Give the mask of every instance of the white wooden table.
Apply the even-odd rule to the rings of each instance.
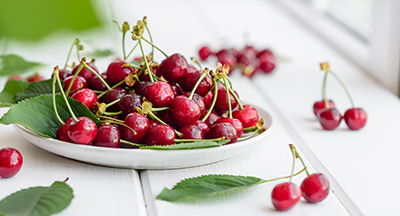
[[[183,215],[267,215],[271,214],[288,215],[400,215],[399,200],[400,185],[398,181],[400,174],[400,161],[398,156],[400,151],[400,103],[398,98],[298,22],[274,2],[257,0],[247,1],[224,1],[198,0],[189,2],[177,0],[171,1],[144,1],[130,2],[119,0],[112,3],[113,17],[121,23],[126,20],[133,24],[146,14],[156,44],[168,53],[180,52],[188,58],[196,54],[200,45],[205,44],[217,47],[224,43],[228,46],[243,47],[245,43],[244,34],[248,34],[248,42],[258,47],[269,47],[277,53],[289,58],[288,62],[281,63],[271,75],[258,74],[250,80],[234,73],[231,77],[234,87],[242,98],[266,109],[273,115],[276,124],[270,136],[261,148],[222,162],[193,168],[170,170],[140,170],[109,168],[82,163],[52,154],[31,144],[19,135],[12,126],[0,125],[0,147],[13,147],[19,149],[24,158],[23,167],[17,175],[8,179],[0,179],[0,199],[20,189],[40,185],[46,186],[57,180],[69,179],[68,184],[73,188],[75,197],[69,207],[58,215]],[[154,199],[164,187],[170,188],[181,179],[208,174],[229,174],[254,176],[266,179],[287,175],[291,168],[291,155],[288,146],[292,142],[304,157],[312,172],[321,172],[327,175],[331,183],[331,191],[326,200],[317,204],[310,204],[302,200],[295,208],[283,213],[275,211],[272,205],[270,195],[272,189],[278,182],[264,184],[233,198],[223,197],[212,203],[190,204],[177,204]],[[312,112],[312,104],[321,98],[322,73],[319,68],[319,62],[329,61],[332,68],[348,86],[357,106],[363,107],[369,116],[366,127],[359,131],[349,131],[343,122],[335,131],[323,131]],[[37,49],[15,46],[16,51],[27,49],[24,55],[31,60],[47,61],[52,68],[56,64],[63,64],[69,43],[54,45],[51,53]],[[333,99],[342,114],[350,105],[341,87],[331,79],[328,83],[328,96]],[[101,43],[120,47],[119,35],[114,42],[108,41]],[[294,182],[299,185],[305,176],[294,177]],[[98,62],[99,68],[105,70],[108,62]],[[214,68],[214,60],[204,65]],[[297,170],[301,169],[301,164],[297,163]],[[1,114],[7,110],[2,107]]]

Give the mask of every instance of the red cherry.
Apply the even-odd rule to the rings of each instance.
[[[204,135],[201,129],[195,125],[193,124],[189,125],[185,125],[178,131],[181,132],[183,134],[182,139],[204,139]]]
[[[89,88],[93,90],[103,91],[107,90],[107,88],[105,84],[96,76],[95,77],[91,79],[88,83]],[[103,79],[103,80],[107,82],[107,78],[106,74],[102,73],[104,74],[101,74],[101,76]]]
[[[149,133],[147,139],[147,144],[150,145],[172,145],[174,142],[176,136],[175,133],[174,129],[170,126],[169,125],[159,124],[149,129]]]
[[[94,146],[104,147],[115,148],[120,148],[121,144],[120,143],[120,132],[118,128],[116,126],[112,125],[104,125],[98,128],[97,135],[93,143]]]
[[[123,113],[123,116],[125,116],[132,112],[137,112],[136,108],[141,108],[142,101],[142,97],[140,95],[136,94],[127,94],[120,98],[119,104]]]
[[[23,158],[20,152],[16,149],[10,147],[7,147],[0,149],[0,176],[3,178],[8,178],[13,176],[17,174],[21,168],[21,167],[23,163]]]
[[[121,130],[121,136],[125,139],[131,142],[138,142],[140,143],[144,141],[149,131],[150,126],[149,125],[149,121],[146,116],[143,115],[136,112],[134,112],[127,115],[123,123],[133,129],[136,133],[135,135],[133,131],[126,127],[122,127]]]
[[[157,66],[153,66],[151,69],[153,70],[153,74],[160,78],[162,76],[161,72],[159,68],[160,67],[158,64]],[[150,81],[150,78],[146,70],[146,73],[144,72],[141,73],[139,77],[139,80],[144,81]],[[143,68],[143,66],[146,67],[145,65],[141,65]]]
[[[363,128],[366,123],[367,119],[367,115],[365,111],[361,108],[351,108],[346,111],[344,115],[344,119],[349,129],[354,130],[358,130],[362,128]]]
[[[67,69],[63,70],[65,69],[60,69],[59,72],[59,77],[62,81],[63,80],[69,76],[71,75],[72,71],[71,71]]]
[[[243,133],[243,126],[242,124],[238,119],[234,118],[231,119],[226,117],[223,117],[219,119],[216,123],[226,122],[232,124],[234,127],[236,129],[238,138],[240,138]]]
[[[107,82],[112,86],[120,82],[125,79],[125,77],[132,73],[135,69],[134,69],[130,67],[124,67],[124,65],[128,63],[125,62],[120,61],[116,62],[113,62],[108,66],[106,74],[107,76]]]
[[[27,79],[28,82],[34,82],[41,81],[45,80],[45,78],[39,74],[37,72],[36,74],[32,76]]]
[[[314,103],[313,107],[313,111],[316,117],[317,116],[318,116],[319,111],[321,111],[323,109],[328,108],[325,105],[325,101],[323,100],[319,101],[318,101]],[[335,105],[333,101],[331,100],[329,100],[329,108],[335,108]]]
[[[205,121],[205,122],[210,128],[213,124],[214,126],[214,123],[221,117],[214,111],[212,111]]]
[[[230,67],[230,71],[231,71],[235,68],[237,61],[236,57],[231,53],[226,50],[221,50],[216,54],[219,62],[224,65],[225,64],[229,65]]]
[[[300,199],[302,195],[302,191],[301,190],[298,186],[293,183],[289,182],[287,182],[276,185],[272,191],[271,198],[272,198],[272,202],[275,208],[279,211],[283,211],[291,209]]]
[[[72,95],[71,98],[72,98],[79,101],[85,105],[89,110],[92,110],[94,106],[98,103],[97,95],[92,90],[85,88],[80,90],[79,90]]]
[[[274,56],[269,54],[264,54],[262,55],[261,55],[257,58],[261,61],[260,62],[259,68],[265,73],[269,73],[273,71],[276,65],[276,60]]]
[[[200,120],[198,120],[194,123],[192,124],[195,125],[201,130],[204,135],[205,135],[208,129],[209,129],[208,125],[204,122]]]
[[[213,54],[213,53],[209,47],[208,46],[204,46],[200,48],[198,52],[200,59],[203,61],[207,60],[209,56]]]
[[[220,114],[228,111],[229,109],[228,96],[225,86],[220,86],[218,89],[217,99],[214,107],[215,111]],[[233,96],[231,92],[229,92],[230,101],[231,107],[232,110],[236,108],[237,104],[238,105],[236,100]]]
[[[199,95],[200,94],[194,93],[192,100],[195,101],[198,105],[200,109],[200,116],[202,116],[207,113],[206,112],[205,104],[203,99],[204,98]],[[189,97],[191,92],[183,92],[182,95],[188,97]]]
[[[79,76],[81,76],[85,78],[87,82],[89,81],[96,76],[94,73],[85,67],[83,67],[79,73]],[[97,73],[98,73],[98,69],[97,68],[94,64],[90,63],[87,62],[86,64],[91,68]],[[80,65],[78,65],[74,67],[71,74],[76,74],[78,69]]]
[[[177,95],[181,95],[183,91],[179,83],[173,82],[168,82],[172,88],[174,92],[174,95],[177,96]]]
[[[332,130],[338,127],[342,119],[342,117],[339,112],[336,108],[332,108],[328,109],[324,109],[319,112],[318,117],[320,123],[324,130]]]
[[[69,95],[71,95],[78,90],[83,88],[87,88],[87,83],[86,79],[78,75],[72,85],[70,91]],[[74,76],[70,76],[64,79],[64,91],[66,91],[71,83]]]
[[[112,102],[123,97],[123,96],[127,94],[127,91],[124,89],[120,87],[116,87],[108,92],[103,96],[102,101],[107,104]],[[119,103],[117,103],[107,108],[107,111],[120,111],[121,109],[121,107]]]
[[[74,143],[87,145],[88,144],[92,142],[96,137],[97,133],[97,127],[94,121],[87,117],[79,117],[77,122],[73,121],[69,124],[67,132],[68,136]]]
[[[175,95],[173,90],[171,86],[167,83],[162,81],[157,81],[147,85],[145,89],[145,97],[152,103],[154,107],[164,107],[169,106],[169,105],[172,101],[173,100]]]
[[[255,126],[259,119],[259,116],[257,111],[253,106],[249,105],[243,105],[243,109],[241,111],[240,109],[236,110],[232,113],[233,118],[235,118],[239,120],[242,124],[244,129],[245,128]]]
[[[206,138],[209,139],[219,138],[224,137],[227,139],[231,139],[230,140],[227,144],[234,143],[236,142],[238,137],[237,132],[237,131],[233,125],[229,123],[223,122],[221,123],[216,123],[211,127],[209,129],[206,134]]]
[[[201,111],[198,105],[195,101],[188,98],[185,96],[182,95],[175,97],[172,101],[169,107],[170,115],[173,120],[180,126],[186,125],[188,124],[192,124],[200,118],[201,112],[200,114]]]
[[[213,93],[211,90],[210,93],[209,91],[205,97],[204,96],[204,101],[206,109],[209,109],[211,106],[213,97]]]
[[[140,81],[139,83],[135,84],[135,93],[143,96],[145,93],[145,89],[147,86],[148,85],[152,82],[149,81]]]
[[[9,77],[8,80],[8,81],[13,80],[21,80],[22,82],[23,78],[19,75],[13,75]]]
[[[185,77],[184,78],[184,89],[187,91],[192,91],[192,90],[200,77],[202,76],[203,72],[202,70],[199,70],[195,67],[191,65],[188,65],[188,71]],[[200,82],[198,86],[195,91],[197,93],[200,95],[204,95],[208,92],[211,87],[213,83],[211,76],[208,73]]]
[[[57,131],[57,139],[62,141],[69,142],[73,143],[73,142],[69,137],[67,133],[68,131],[69,124],[73,121],[75,120],[71,117],[65,122],[65,124],[60,127]]]
[[[180,54],[173,54],[167,58],[162,61],[160,65],[160,69],[161,73],[167,80],[175,82],[182,80],[187,73],[187,64],[188,66],[186,59]]]
[[[302,191],[302,195],[308,202],[313,203],[319,202],[326,198],[329,192],[329,182],[327,178],[321,173],[315,173],[306,177],[303,181],[300,187]]]

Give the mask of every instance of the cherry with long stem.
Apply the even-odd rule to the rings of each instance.
[[[80,39],[76,38],[71,46],[69,51],[68,54],[63,70],[66,70],[69,60],[70,56],[71,56],[72,50],[75,45],[79,44],[79,40]]]
[[[145,63],[148,73],[149,71],[148,75],[149,73],[150,82],[154,82],[153,75],[151,72],[149,65],[147,61],[146,55],[145,55],[141,41],[141,39],[139,39],[138,42],[142,53],[143,59]]]
[[[207,68],[206,67],[203,71],[202,75],[200,77],[197,81],[191,92],[189,96],[189,99],[192,99],[195,92],[201,82],[204,78],[204,77],[208,75],[209,69]]]
[[[211,113],[212,112],[216,102],[218,93],[217,83],[218,79],[217,78],[213,78],[214,94],[212,102],[210,107],[207,113],[203,118],[202,121],[205,122],[208,117]]]
[[[56,93],[55,93],[57,78],[59,73],[59,69],[57,65],[54,69],[53,74],[53,78],[52,91],[53,107],[55,114],[59,122],[63,125],[66,123],[60,118],[60,117],[58,113],[57,107],[56,105],[56,101],[55,97]]]

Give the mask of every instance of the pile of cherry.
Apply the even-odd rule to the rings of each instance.
[[[212,141],[216,142],[229,139],[228,144],[247,139],[258,133],[262,133],[265,129],[256,109],[250,105],[242,105],[236,92],[232,89],[232,84],[228,77],[229,71],[229,65],[218,64],[215,71],[207,69],[202,70],[191,64],[180,54],[167,55],[150,41],[145,39],[142,35],[147,26],[145,20],[139,20],[132,32],[132,39],[138,43],[141,50],[142,57],[136,59],[141,63],[126,62],[127,57],[124,50],[124,60],[111,62],[106,71],[100,74],[93,61],[88,63],[84,57],[70,72],[66,67],[60,70],[56,67],[52,78],[57,80],[61,87],[60,80],[64,80],[63,94],[81,102],[104,123],[97,125],[88,117],[76,117],[71,110],[72,117],[65,122],[59,119],[62,125],[57,132],[57,138],[64,141],[81,144],[91,144],[98,146],[117,148],[121,147],[121,143],[133,146],[150,145],[170,145],[176,143],[202,141]],[[143,51],[142,46],[143,41],[162,52],[165,58],[160,64],[154,61],[152,55],[146,56]],[[124,35],[127,30],[125,22],[122,28]],[[243,133],[252,133],[248,136],[241,137]]]
[[[331,70],[329,64],[326,62],[320,64],[321,68],[325,73],[323,82],[322,95],[322,100],[314,103],[313,108],[313,113],[317,116],[320,123],[324,130],[333,130],[339,126],[344,117],[345,122],[349,129],[354,130],[358,130],[364,127],[366,123],[367,119],[367,115],[363,108],[355,108],[353,100],[346,87],[339,77]],[[326,86],[328,74],[330,74],[336,78],[336,79],[341,85],[345,91],[351,103],[352,107],[345,112],[343,117],[340,113],[335,107],[334,101],[327,99],[326,94]]]
[[[240,50],[233,48],[222,49],[217,52],[213,52],[208,46],[202,46],[198,52],[199,58],[203,61],[207,60],[211,56],[216,56],[218,61],[222,63],[230,66],[231,71],[235,69],[240,69],[243,75],[248,77],[252,77],[257,73],[270,73],[274,70],[276,63],[276,58],[273,52],[269,49],[265,49],[259,50],[253,46],[247,46]]]

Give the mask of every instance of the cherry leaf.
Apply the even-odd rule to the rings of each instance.
[[[15,80],[11,80],[7,82],[3,90],[0,94],[0,103],[10,103],[12,104],[16,102],[16,94],[24,91],[29,87],[30,83],[23,81]]]
[[[253,187],[258,185],[264,182],[262,179],[254,177],[246,176],[224,175],[206,175],[198,177],[186,179],[179,182],[171,189],[164,188],[162,192],[155,198],[157,199],[172,202],[186,202],[204,200],[204,199],[223,195],[239,191]]]
[[[43,64],[35,62],[31,62],[27,61],[20,56],[14,54],[11,54],[7,55],[0,55],[1,62],[0,67],[0,76],[5,76],[17,74],[20,74],[31,71],[35,68],[39,66],[43,66]]]
[[[21,92],[18,92],[15,96],[16,101],[20,101],[21,100],[38,96],[46,94],[52,94],[52,92],[53,80],[49,79],[47,80],[34,82],[30,83],[28,87],[25,91]],[[61,92],[59,87],[57,84],[55,89],[56,93],[60,93]]]
[[[4,114],[0,120],[0,124],[10,125],[11,124],[19,124],[40,134],[46,137],[56,138],[57,129],[62,125],[58,120],[54,112],[53,106],[52,95],[43,95],[37,97],[31,98],[21,101],[14,105]],[[85,116],[91,118],[96,124],[100,124],[101,122],[87,107],[80,102],[71,98],[68,98],[69,103],[73,111],[77,117]],[[71,117],[62,95],[56,95],[56,104],[59,116],[65,121]]]
[[[209,141],[204,141],[192,142],[175,144],[171,145],[161,146],[157,145],[153,146],[141,146],[140,149],[144,149],[163,150],[180,150],[197,149],[215,147],[219,147],[225,144],[231,140],[224,140],[222,141],[217,142]]]

